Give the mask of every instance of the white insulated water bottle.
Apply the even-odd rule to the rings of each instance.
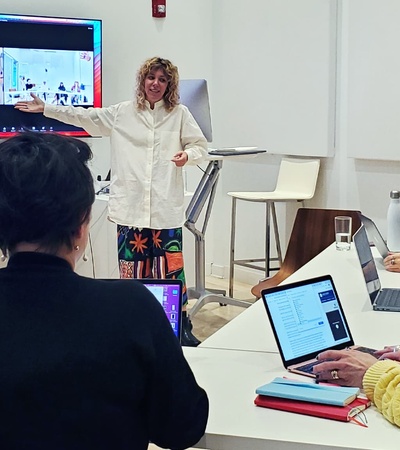
[[[400,191],[394,190],[390,192],[390,201],[387,216],[387,245],[390,251],[395,252],[400,252]]]

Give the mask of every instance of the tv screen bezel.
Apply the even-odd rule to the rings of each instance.
[[[29,24],[32,26],[48,26],[54,28],[54,26],[68,27],[93,26],[93,102],[87,105],[79,105],[86,108],[91,106],[98,107],[102,107],[102,19],[92,18],[64,17],[37,15],[0,13],[0,29],[2,22],[11,23],[17,26],[23,24]],[[47,118],[40,114],[30,114],[15,110],[13,105],[0,104],[3,114],[0,113],[0,139],[13,136],[17,133],[26,129],[40,131],[49,132],[53,131],[61,134],[79,137],[89,137],[90,135],[84,130],[80,128]],[[19,35],[14,40],[20,44],[21,39],[26,39],[26,43],[14,48],[39,49],[43,49],[40,47],[35,47],[35,43],[31,46],[32,37]],[[56,50],[69,50],[67,41],[60,45],[61,39],[51,47]],[[0,30],[0,48],[2,53],[4,47],[12,47],[3,44],[8,42],[2,38]],[[12,117],[12,123],[1,123],[5,116]],[[2,84],[1,88],[4,92],[4,80],[1,80]],[[49,126],[54,123],[54,127]],[[8,91],[3,94],[8,94]]]

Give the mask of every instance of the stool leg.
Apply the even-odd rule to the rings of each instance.
[[[266,224],[265,245],[265,277],[268,278],[270,274],[270,202],[266,201]]]
[[[279,264],[281,267],[282,263],[282,254],[281,250],[280,239],[277,221],[276,211],[274,202],[272,202],[271,205],[272,218],[273,218],[274,233],[278,258]]]
[[[232,200],[231,223],[231,230],[230,251],[229,274],[229,297],[233,298],[233,289],[234,267],[235,244],[236,213],[236,198],[232,196]]]

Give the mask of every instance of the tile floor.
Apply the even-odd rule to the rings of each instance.
[[[244,311],[244,308],[229,305],[223,306],[216,302],[212,302],[205,305],[199,310],[192,320],[193,326],[193,332],[199,340],[203,341],[231,320]],[[234,288],[234,298],[242,300],[247,300],[252,302],[255,300],[250,291],[252,286],[245,283],[235,282]],[[213,277],[206,277],[206,285],[207,289],[221,289],[228,290],[228,279],[220,279]],[[195,304],[196,300],[189,300],[189,308]]]
[[[228,305],[226,306],[221,306],[217,302],[213,303],[209,303],[199,310],[193,319],[193,331],[197,338],[202,341],[213,334],[231,320],[245,310],[242,308]],[[244,283],[236,282],[235,283],[234,297],[238,299],[253,301],[255,300],[250,291],[252,286]],[[213,277],[206,277],[206,287],[209,289],[228,289],[228,279],[220,279]],[[157,450],[160,448],[151,443],[148,450]],[[197,301],[195,300],[189,300],[189,308]]]

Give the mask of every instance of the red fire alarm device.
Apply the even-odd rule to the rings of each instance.
[[[162,18],[166,17],[166,0],[152,0],[152,16],[158,18]]]

